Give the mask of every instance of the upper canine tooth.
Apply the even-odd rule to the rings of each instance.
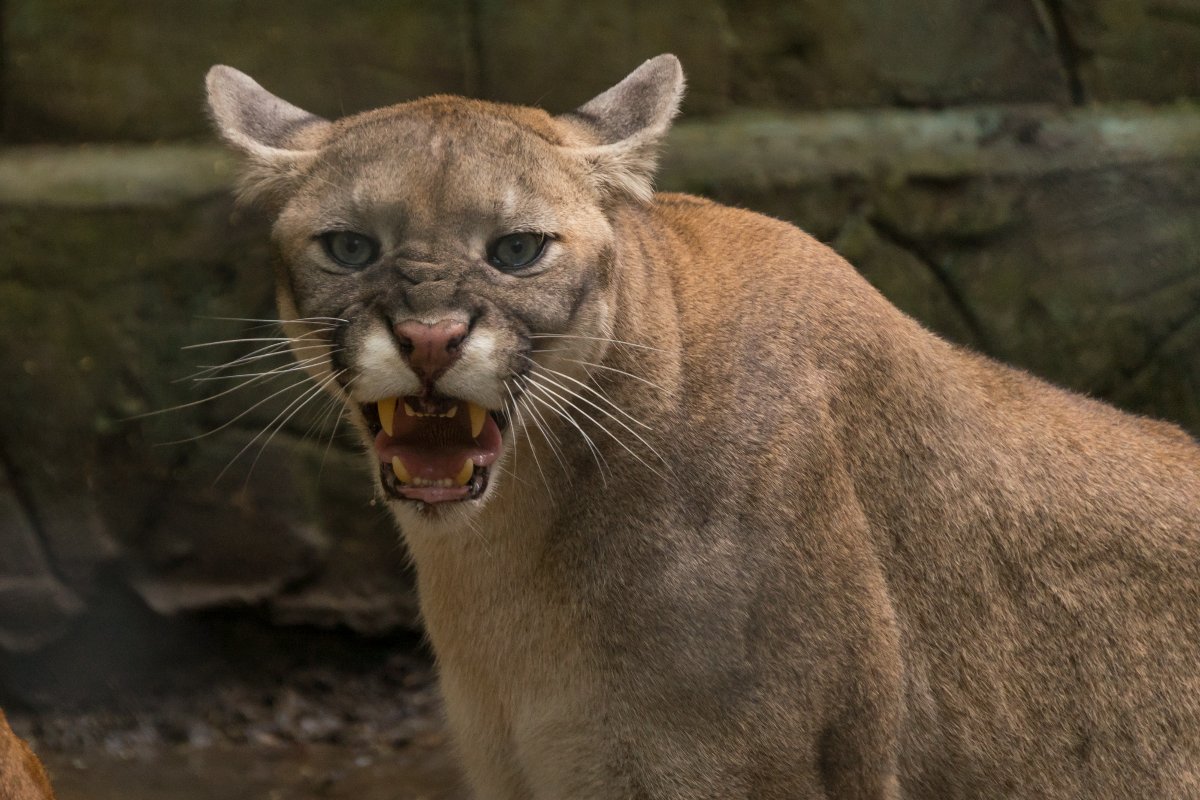
[[[397,401],[397,397],[391,397],[378,401],[377,406],[378,415],[383,429],[388,436],[392,436],[394,432],[394,417]]]
[[[417,416],[417,412],[411,407],[407,401],[403,401],[403,406],[406,416]]]
[[[472,438],[477,438],[482,432],[487,413],[484,408],[472,402],[468,402],[468,409],[470,417]]]

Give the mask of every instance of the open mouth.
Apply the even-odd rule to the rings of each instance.
[[[500,412],[488,410],[474,403],[451,398],[422,396],[385,398],[362,407],[367,424],[375,437],[374,446],[380,462],[383,489],[393,498],[433,504],[481,498],[487,487],[491,465],[498,460],[503,447],[502,432],[509,420]]]

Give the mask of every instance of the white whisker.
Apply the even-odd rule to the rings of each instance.
[[[274,343],[261,346],[226,363],[234,363],[243,359],[248,359],[260,355],[273,355],[288,352],[287,348],[291,341],[285,339]],[[205,368],[217,368],[224,365],[201,365]]]
[[[180,349],[184,350],[188,350],[232,344],[242,343],[259,342],[289,343],[293,341],[292,337],[249,337],[245,338],[231,339],[185,345]]]
[[[235,386],[227,388],[215,394],[192,401],[161,409],[145,412],[124,418],[130,420],[140,419],[178,411],[208,403],[239,390],[246,388],[254,384],[264,382],[272,373],[265,373],[263,377],[256,377],[250,378]],[[297,387],[305,382],[302,380],[292,385]],[[172,444],[176,442],[169,442],[163,444]],[[189,439],[181,441],[192,441]]]
[[[542,387],[536,385],[531,387],[543,392],[543,401],[548,401],[548,407],[572,425],[581,435],[589,449],[597,465],[604,486],[607,487],[607,461],[598,449],[592,439],[558,401],[544,393]]]
[[[330,328],[335,327],[339,324],[346,324],[349,320],[333,317],[310,317],[285,320],[279,319],[257,318],[244,318],[217,316],[196,315],[196,319],[219,321],[246,322],[275,324],[296,323],[318,325],[324,325]]]
[[[344,421],[349,409],[346,405],[337,398],[334,398],[336,402],[333,407],[334,412],[340,407],[341,411],[335,416],[326,445],[323,452],[321,461],[318,472],[318,486],[321,479],[326,461],[336,435]],[[350,385],[357,376],[348,381],[345,388],[348,390]],[[326,424],[323,419],[322,424]]]
[[[620,374],[645,384],[662,392],[668,391],[657,384],[650,381],[644,378],[620,369],[605,365],[573,359],[564,359],[567,361],[587,367],[600,369]]]
[[[191,380],[195,383],[211,382],[236,379],[246,377],[269,377],[303,370],[314,364],[326,359],[327,355],[323,353],[300,361],[289,362],[273,369],[255,373],[237,373],[225,375],[212,375],[204,377],[196,377]]]
[[[244,363],[249,363],[260,359],[276,357],[289,354],[287,343],[278,343],[259,348],[246,355],[221,364],[213,365],[198,365],[198,371],[190,375],[175,379],[172,383],[178,383],[191,380],[199,376],[238,366]]]
[[[509,401],[501,399],[505,415],[509,420],[511,425],[513,423],[515,410],[510,407]],[[519,449],[516,445],[516,434],[514,429],[513,469],[515,473],[518,466],[517,459],[517,453]],[[511,400],[512,394],[507,378],[501,382]],[[512,401],[515,406],[515,399]]]
[[[652,346],[619,340],[603,337],[598,337],[578,335],[560,334],[530,334],[529,339],[546,338],[575,339],[609,342],[613,344],[660,352],[668,352]]]
[[[176,381],[177,382],[192,379],[202,375],[232,368],[264,359],[290,355],[302,352],[332,347],[327,343],[312,344],[294,347],[289,347],[283,343],[272,346],[271,352],[260,352],[266,348],[262,348],[252,353],[222,364],[212,365],[198,365],[199,371]]]
[[[260,448],[247,473],[246,481],[248,482],[251,474],[258,461],[273,438],[291,418],[313,398],[319,395],[332,382],[342,375],[344,370],[336,373],[332,373],[317,384],[308,388],[300,397],[294,399],[281,411],[257,434],[238,451],[215,478],[214,483],[218,481],[238,459],[266,433],[271,432]]]
[[[569,471],[558,446],[557,438],[551,436],[551,427],[536,404],[532,402],[534,398],[526,392],[526,396],[532,401],[528,404],[528,409],[534,419],[536,425],[542,432],[554,455],[564,472]],[[518,379],[524,382],[524,376],[518,376]]]
[[[492,468],[497,469],[497,470],[523,486],[531,487],[534,486],[521,477],[512,470],[497,465]]]
[[[323,438],[323,432],[331,414],[339,407],[344,406],[344,399],[339,396],[332,395],[327,397],[325,402],[301,437],[305,439],[309,438],[312,434],[317,433]],[[349,385],[353,383],[354,377],[342,388],[348,390]]]
[[[519,399],[514,396],[506,382],[505,387],[513,401],[514,409],[521,426],[522,432],[533,456],[537,468],[548,494],[551,494],[550,486],[542,466],[534,444],[529,434],[529,429],[521,409]]]
[[[304,378],[263,398],[253,405],[219,426],[196,436],[180,440],[165,442],[163,446],[174,445],[198,440],[212,435],[228,427],[264,404],[283,393],[304,386],[309,380],[307,374]],[[184,408],[206,402],[255,382],[261,379],[251,379],[246,383],[232,388],[212,397],[159,412],[152,412],[143,416]]]
[[[538,385],[543,391],[554,395],[577,411],[594,424],[658,477],[665,479],[667,478],[642,458],[617,436],[592,416],[569,400],[543,384],[536,381],[533,374],[524,376],[528,382]],[[603,412],[633,435],[659,459],[670,472],[671,465],[657,450],[635,431],[619,419],[608,412]]]
[[[489,555],[491,555],[492,551],[489,543],[484,533],[480,530],[476,521],[469,516],[462,515],[460,518],[473,532],[480,541]]]
[[[601,411],[608,412],[575,391],[544,374],[548,372],[562,377],[580,386],[602,400],[618,412],[634,423],[647,430],[651,430],[650,426],[642,422],[624,410],[601,391],[566,374],[539,364],[531,359],[526,358],[542,373],[545,379],[562,390]]]

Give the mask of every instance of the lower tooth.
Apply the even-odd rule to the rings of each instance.
[[[391,464],[393,472],[399,481],[406,484],[412,483],[412,479],[399,456],[394,456]]]
[[[454,479],[454,484],[460,486],[466,485],[473,473],[474,466],[471,460],[469,458],[465,460],[463,465],[459,472]]]

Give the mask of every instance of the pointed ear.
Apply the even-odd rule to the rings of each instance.
[[[597,145],[579,148],[594,178],[606,194],[620,194],[647,203],[653,194],[653,179],[659,144],[677,113],[684,91],[685,80],[680,62],[674,55],[664,54],[648,60],[623,80],[567,116],[584,124],[599,141]]]
[[[244,155],[247,160],[239,185],[239,192],[243,199],[252,201],[277,200],[316,155],[330,127],[330,123],[273,95],[248,76],[231,67],[216,65],[209,70],[206,80],[208,108],[218,132],[224,141]]]

